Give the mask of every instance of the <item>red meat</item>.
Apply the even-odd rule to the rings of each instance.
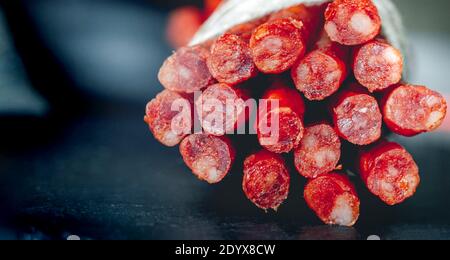
[[[403,147],[396,143],[383,141],[371,147],[363,149],[360,156],[359,167],[361,176],[364,182],[372,193],[377,196],[383,201],[389,205],[395,205],[400,203],[413,196],[420,182],[419,171],[418,167],[413,158]]]
[[[319,124],[306,128],[304,136],[294,154],[296,168],[301,175],[307,178],[315,178],[320,175],[329,173],[335,170],[340,159],[341,155],[341,142],[335,130],[330,125],[323,123],[324,124]]]
[[[304,197],[308,205],[324,223],[330,225],[353,226],[357,221],[359,217],[359,213],[360,201],[353,185],[350,181],[347,176],[335,173],[330,173],[309,181],[305,188]]]
[[[367,145],[375,142],[380,139],[382,131],[382,115],[376,99],[372,96],[362,87],[357,84],[352,84],[349,88],[342,91],[335,99],[332,103],[332,115],[335,128],[340,137],[356,145]]]
[[[357,45],[365,43],[375,38],[379,34],[381,26],[381,20],[377,8],[371,0],[334,0],[328,7],[325,13],[325,29],[332,40],[345,45]]]
[[[162,85],[167,89],[178,92],[187,93],[192,93],[201,90],[214,83],[215,81],[208,68],[207,64],[207,60],[210,54],[208,50],[202,46],[195,46],[193,47],[185,47],[181,48],[177,51],[165,61],[159,72],[158,78]]]
[[[274,86],[272,87],[263,95],[263,99],[270,101],[275,100],[279,100],[279,107],[269,107],[266,112],[260,108],[260,116],[257,128],[259,142],[263,147],[272,152],[277,153],[288,153],[298,146],[304,134],[304,125],[303,120],[305,112],[305,104],[301,95],[295,89],[291,88],[283,83],[279,82]],[[271,121],[276,121],[274,126]]]
[[[220,83],[209,86],[195,102],[195,106],[201,122],[201,124],[205,132],[213,135],[220,136],[233,133],[237,127],[245,123],[248,117],[246,112],[247,110],[246,102],[248,94],[241,88],[231,86],[223,83]]]
[[[235,151],[228,137],[218,137],[206,134],[194,134],[185,138],[180,145],[180,152],[186,164],[199,179],[207,182],[213,184],[220,182],[228,174],[231,169],[235,159]]]
[[[347,65],[348,55],[348,49],[341,45],[332,42],[325,33],[322,33],[320,38],[316,45],[314,50],[308,54],[293,67],[291,72],[292,78],[298,90],[302,92],[308,100],[321,101],[338,91],[338,90],[346,78],[348,73]]]
[[[165,90],[158,94],[156,98],[149,102],[146,108],[146,115],[144,119],[156,139],[163,144],[170,147],[178,145],[185,136],[191,132],[192,126],[192,98],[181,94],[167,90]]]
[[[445,99],[442,95],[423,86],[417,86],[406,84],[400,84],[387,90],[382,100],[382,110],[385,122],[389,129],[395,133],[405,136],[413,136],[418,134],[435,130],[442,124],[446,116],[447,110],[447,104]]]
[[[277,210],[282,203],[287,199],[290,185],[290,176],[284,161],[282,157],[276,154],[263,150],[248,157],[244,163],[244,167],[243,190],[248,199],[252,201],[258,207],[265,210],[270,209]]]
[[[385,40],[378,39],[369,42],[356,49],[353,59],[353,69],[355,77],[359,83],[366,87],[371,92],[383,90],[397,83],[401,80],[403,71],[403,57],[399,50],[389,44]]]
[[[224,34],[215,41],[211,48],[211,54],[208,59],[208,68],[215,79],[222,83],[233,85],[243,82],[257,75],[258,72],[252,58],[251,51],[247,43],[238,36],[231,34]]]

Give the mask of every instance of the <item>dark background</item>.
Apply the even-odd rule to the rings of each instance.
[[[239,166],[219,185],[210,186],[195,179],[184,166],[176,149],[164,148],[153,139],[142,119],[145,105],[162,88],[155,78],[159,67],[172,50],[163,39],[167,13],[176,6],[191,3],[199,5],[199,1],[91,0],[1,0],[0,13],[0,57],[0,239],[66,239],[71,233],[86,239],[363,239],[376,234],[383,239],[450,239],[450,145],[450,137],[445,132],[424,135],[411,140],[398,139],[412,152],[421,168],[422,185],[414,198],[397,207],[387,207],[368,194],[355,177],[362,200],[361,219],[353,229],[324,227],[307,208],[302,199],[303,180],[294,173],[289,200],[276,213],[260,211],[247,200],[241,190],[241,177]],[[410,81],[421,83],[448,94],[450,22],[447,14],[450,4],[447,0],[421,1],[399,0],[410,40]]]

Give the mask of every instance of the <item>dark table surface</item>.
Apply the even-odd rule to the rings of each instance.
[[[211,186],[197,180],[185,167],[176,149],[166,149],[154,141],[142,120],[145,104],[160,88],[155,76],[159,65],[170,52],[163,40],[166,8],[143,1],[72,1],[42,0],[38,1],[20,1],[23,5],[7,6],[4,10],[14,32],[15,44],[20,53],[30,78],[30,83],[38,92],[36,99],[45,99],[51,109],[45,116],[1,114],[0,121],[0,217],[0,239],[65,239],[70,235],[76,235],[84,239],[365,239],[370,235],[376,235],[383,239],[450,239],[450,135],[439,133],[423,135],[414,139],[396,138],[411,151],[421,169],[422,184],[415,197],[400,206],[388,207],[369,194],[358,179],[354,177],[362,201],[361,218],[354,228],[324,227],[306,206],[302,198],[303,179],[293,173],[290,197],[277,213],[260,211],[245,198],[241,188],[241,172],[238,165],[221,184]],[[412,35],[415,49],[421,62],[437,62],[422,52],[429,41],[427,36],[434,33],[441,51],[448,50],[447,34],[418,29]],[[421,76],[425,82],[445,91],[444,79],[430,76],[422,64],[413,78]],[[23,29],[40,32],[32,38],[43,46],[35,45],[42,60],[36,61],[34,52],[28,51]],[[13,24],[12,9],[15,16],[25,15],[30,23]],[[450,50],[440,58],[444,67]],[[45,61],[45,68],[38,68],[41,61]],[[435,1],[445,6],[448,1]],[[405,1],[398,1],[407,8]]]
[[[211,186],[198,181],[184,166],[176,149],[165,149],[152,139],[141,119],[142,107],[118,106],[77,118],[64,128],[64,132],[46,144],[26,151],[3,153],[0,159],[2,174],[1,190],[3,200],[7,199],[17,214],[15,219],[20,227],[25,229],[20,238],[63,238],[69,234],[76,234],[83,238],[104,239],[253,239],[339,238],[363,239],[370,235],[377,235],[384,239],[398,239],[431,238],[450,239],[450,205],[449,198],[450,137],[438,134],[419,137],[413,142],[401,140],[414,155],[422,170],[422,184],[414,198],[397,207],[387,207],[366,192],[359,180],[355,178],[362,201],[361,217],[354,229],[324,227],[307,208],[302,198],[302,189],[304,182],[300,177],[293,175],[290,197],[277,213],[266,213],[253,206],[245,197],[241,188],[241,173],[238,166],[220,185]]]

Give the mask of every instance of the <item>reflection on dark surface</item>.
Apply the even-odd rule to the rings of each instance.
[[[352,228],[342,227],[318,226],[316,227],[304,227],[298,238],[298,239],[303,240],[357,240],[361,238],[356,229]]]
[[[26,68],[29,84],[35,88],[37,97],[47,100],[50,109],[43,115],[16,114],[8,110],[0,111],[0,217],[0,238],[37,239],[64,239],[73,233],[84,239],[364,239],[371,235],[378,235],[383,239],[450,238],[449,175],[450,137],[443,134],[426,135],[410,140],[400,140],[414,155],[422,170],[422,185],[414,198],[397,207],[387,207],[367,192],[359,180],[355,178],[362,203],[361,219],[354,229],[323,227],[303,201],[302,190],[305,181],[296,174],[292,174],[292,189],[288,200],[277,213],[260,211],[247,200],[241,189],[241,172],[238,167],[219,185],[208,185],[198,181],[184,166],[177,150],[164,148],[152,138],[142,119],[146,102],[161,88],[155,76],[162,61],[170,52],[163,38],[166,13],[176,3],[163,1],[136,1],[52,0],[28,1],[22,0],[3,3],[3,9],[14,38],[14,43]]]

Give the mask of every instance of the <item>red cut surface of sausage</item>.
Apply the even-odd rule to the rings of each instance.
[[[298,90],[302,92],[307,99],[314,101],[320,101],[336,93],[346,78],[348,73],[347,64],[347,60],[348,52],[346,48],[331,41],[324,32],[316,45],[316,49],[309,53],[301,60],[293,66],[291,74],[293,80]]]
[[[365,43],[375,38],[379,34],[381,27],[381,20],[377,8],[371,0],[334,0],[328,7],[325,13],[325,29],[332,40],[341,44],[348,45],[357,45]]]
[[[211,54],[208,59],[208,67],[211,73],[216,80],[222,83],[233,85],[243,82],[257,75],[258,71],[253,61],[250,48],[249,49],[248,43],[244,42],[240,37],[232,34],[224,34],[215,41],[211,48]]]
[[[199,116],[203,129],[206,133],[218,136],[232,133],[240,124],[245,123],[247,119],[246,108],[247,108],[245,102],[247,98],[247,94],[244,90],[222,83],[209,86],[195,102],[196,111]]]
[[[329,173],[335,170],[340,159],[341,155],[341,142],[335,130],[329,124],[318,124],[307,128],[306,127],[305,133],[297,149],[295,149],[294,155],[296,168],[301,175],[307,178],[315,178],[323,174]]]
[[[401,81],[403,70],[403,58],[401,52],[383,40],[374,40],[356,49],[354,54],[353,63],[353,69],[355,77],[359,83],[366,87],[371,92],[383,90]]]
[[[289,108],[283,107],[282,108],[270,110],[270,112],[265,115],[267,122],[267,127],[271,128],[270,132],[262,132],[261,128],[262,120],[258,126],[258,139],[261,146],[270,151],[276,153],[288,153],[297,147],[303,137],[304,128],[302,120],[298,115]],[[272,118],[280,120],[277,125],[271,124]]]
[[[230,172],[235,159],[235,151],[230,140],[226,137],[219,137],[206,134],[194,134],[185,138],[180,145],[180,152],[185,163],[199,179],[207,182],[211,184],[217,183],[223,180],[226,175]]]
[[[340,137],[356,145],[366,145],[371,144],[380,139],[382,131],[382,115],[376,99],[360,86],[353,84],[350,88],[342,91],[333,102],[332,111],[332,115],[335,128]]]
[[[250,41],[250,46],[255,64],[260,71],[267,74],[279,74],[288,70],[293,66],[296,61],[304,56],[307,47],[307,43],[303,33],[303,22],[290,18],[288,19],[279,19],[267,22],[258,27],[254,32]]]
[[[329,52],[321,50],[315,50],[310,53],[302,60],[293,67],[292,72],[292,77],[298,90],[302,92],[307,99],[314,101],[321,101],[335,93],[343,83],[347,75],[347,71],[345,63],[333,54]]]
[[[261,18],[260,18],[241,24],[235,26],[228,30],[227,33],[236,35],[240,37],[244,41],[248,43],[249,43],[252,35],[256,28],[257,28],[261,25],[267,22],[269,17],[265,16]]]
[[[413,196],[420,182],[419,171],[418,167],[413,158],[403,147],[396,143],[388,142],[383,141],[373,147],[365,149],[361,152],[359,163],[360,173],[364,182],[370,191],[388,205],[396,205],[401,203],[407,199]]]
[[[304,197],[308,205],[324,223],[330,225],[353,226],[357,221],[359,217],[360,200],[353,185],[350,181],[347,176],[336,173],[330,173],[309,181],[304,190]]]
[[[165,61],[159,72],[158,78],[162,85],[167,89],[178,92],[187,93],[192,93],[201,90],[214,83],[215,81],[208,68],[207,64],[207,60],[210,54],[208,50],[201,46],[196,46],[192,47],[184,47],[179,49]]]
[[[277,210],[282,203],[287,199],[290,185],[290,176],[288,170],[282,157],[276,154],[263,150],[251,155],[245,160],[244,165],[243,190],[248,199],[254,203],[258,207],[265,210],[270,209]]]
[[[389,129],[395,133],[405,136],[413,136],[421,133],[433,131],[440,127],[446,117],[447,109],[447,104],[445,99],[442,95],[423,86],[417,86],[406,84],[400,84],[389,89],[385,94],[382,101],[382,110],[385,122]]]
[[[148,103],[146,109],[146,115],[144,119],[156,139],[163,144],[170,147],[178,145],[185,136],[191,132],[192,126],[192,107],[191,100],[185,96],[168,90],[164,90],[156,96],[157,97]]]
[[[263,147],[272,152],[277,153],[288,153],[298,146],[304,134],[304,128],[303,119],[305,112],[305,104],[301,95],[294,89],[282,84],[280,84],[271,88],[263,95],[263,99],[270,101],[275,100],[279,100],[279,107],[269,107],[266,114],[261,113],[257,129],[259,142]],[[276,121],[274,126],[271,121]]]
[[[201,26],[203,22],[203,18],[201,10],[194,6],[185,6],[177,9],[170,14],[168,23],[166,31],[166,35],[169,42],[173,47],[177,49],[184,46],[188,45],[190,41]]]

